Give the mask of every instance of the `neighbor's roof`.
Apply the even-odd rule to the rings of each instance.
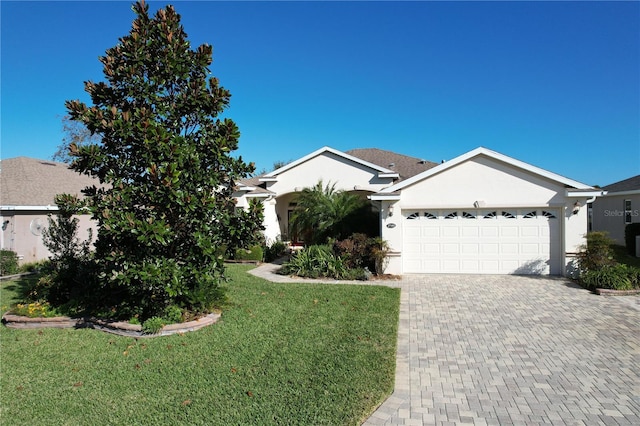
[[[396,183],[402,180],[407,179],[438,165],[437,163],[388,151],[375,148],[364,148],[362,149],[353,149],[346,152],[347,154],[388,169],[395,171],[400,175],[399,179]]]
[[[55,206],[55,195],[63,193],[81,196],[81,190],[88,186],[94,185],[99,186],[98,180],[69,169],[67,164],[25,157],[17,157],[0,161],[0,206]]]
[[[624,192],[629,191],[640,190],[640,175],[639,175],[620,181],[619,181],[603,187],[604,190],[608,191],[608,193],[617,192]]]

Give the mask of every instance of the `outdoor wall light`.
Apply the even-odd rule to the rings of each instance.
[[[582,206],[582,204],[578,201],[576,201],[573,206],[573,210],[572,212],[574,215],[577,214]]]
[[[392,206],[391,204],[388,209],[388,215],[389,217],[393,216],[394,208],[393,204]]]

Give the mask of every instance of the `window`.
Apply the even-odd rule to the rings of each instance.
[[[537,213],[534,209],[534,211],[529,212],[523,215],[523,218],[527,219],[531,218],[535,218],[537,217]]]
[[[632,215],[631,204],[631,200],[624,200],[624,218],[625,224],[629,224],[632,223]]]
[[[556,217],[553,213],[546,211],[542,211],[542,215],[550,219],[555,219]]]
[[[502,211],[502,217],[510,219],[514,219],[516,218],[514,214],[511,213],[506,211]]]
[[[408,220],[412,220],[419,219],[419,216],[420,218],[418,211],[407,216],[407,217]]]
[[[448,219],[454,219],[458,217],[458,216],[457,212],[453,212],[448,214],[443,218]]]
[[[477,217],[471,213],[467,212],[463,212],[462,215],[465,218],[470,219],[474,219]]]
[[[485,215],[484,216],[485,219],[492,219],[496,218],[497,214],[495,211],[491,211],[493,212],[490,212]]]
[[[425,212],[424,215],[425,218],[428,219],[437,219],[437,216],[431,213],[427,212]]]

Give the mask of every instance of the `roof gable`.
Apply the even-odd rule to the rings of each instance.
[[[590,186],[582,183],[548,171],[483,147],[479,147],[444,163],[438,165],[410,178],[384,189],[379,193],[392,193],[401,190],[406,187],[456,166],[475,157],[482,156],[487,157],[556,182],[572,188],[581,189],[594,189]]]
[[[279,175],[304,163],[311,159],[328,152],[360,165],[378,172],[378,177],[397,177],[399,176],[397,172],[362,159],[332,148],[325,146],[299,159],[262,176],[259,180],[265,182],[276,181],[278,176]]]

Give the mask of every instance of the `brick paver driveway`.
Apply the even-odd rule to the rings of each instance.
[[[366,425],[391,424],[631,424],[640,425],[640,297],[607,297],[594,295],[561,279],[493,276],[430,275],[426,276],[406,276],[399,285],[403,287],[395,393],[367,420]]]

